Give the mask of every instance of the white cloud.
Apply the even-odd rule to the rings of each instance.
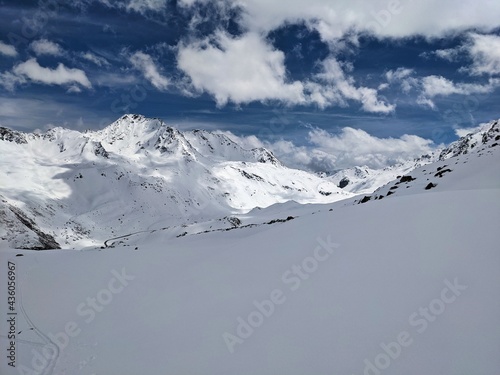
[[[34,82],[52,85],[66,85],[75,84],[75,83],[87,88],[91,88],[92,86],[84,71],[77,69],[67,68],[64,64],[60,63],[55,69],[46,68],[39,65],[36,59],[33,58],[15,66],[13,70],[13,73],[18,76],[27,78]]]
[[[1,41],[0,42],[0,54],[11,57],[16,57],[18,53],[17,52],[14,46],[10,45],[7,44]]]
[[[443,49],[421,53],[419,56],[425,59],[428,59],[432,57],[437,57],[437,58],[445,60],[449,62],[453,62],[457,60],[460,55],[460,53],[463,53],[463,48],[460,46],[455,48]]]
[[[218,105],[222,106],[230,102],[238,104],[256,101],[266,102],[272,100],[280,101],[288,105],[315,104],[322,108],[330,106],[348,106],[348,101],[360,102],[364,111],[376,113],[391,113],[396,106],[388,104],[379,98],[376,89],[365,87],[357,87],[353,78],[347,75],[343,70],[349,70],[349,66],[340,64],[335,58],[328,58],[321,63],[322,71],[306,82],[289,81],[284,63],[285,59],[283,52],[275,49],[258,34],[249,33],[237,38],[233,38],[223,33],[218,33],[213,42],[207,39],[178,47],[178,66],[189,78],[194,89],[199,92],[207,92],[213,95]]]
[[[96,55],[90,52],[84,52],[86,53],[81,53],[81,57],[86,60],[91,62],[99,66],[108,66],[110,65],[108,61],[104,58]]]
[[[45,55],[59,56],[64,54],[64,52],[62,48],[56,43],[50,41],[46,39],[42,39],[35,41],[30,44],[31,49],[35,52],[38,56]]]
[[[472,60],[472,65],[461,68],[459,72],[468,73],[473,76],[488,75],[492,76],[500,74],[500,36],[494,34],[486,35],[488,34],[468,33],[468,40],[461,45],[455,48],[439,50],[423,54],[423,58],[432,55],[451,62],[458,60],[460,56],[467,56]]]
[[[477,0],[442,0],[438,2],[431,0],[391,0],[308,0],[306,4],[301,0],[225,0],[234,6],[239,6],[244,9],[243,22],[248,30],[265,33],[278,27],[287,22],[305,21],[309,26],[318,30],[324,40],[333,40],[343,35],[350,30],[371,30],[380,36],[395,37],[405,37],[418,34],[431,37],[443,35],[450,31],[471,29],[475,27],[486,30],[492,30],[498,27],[498,14],[500,14],[500,1],[484,1],[478,4]],[[191,0],[180,0],[185,6],[193,5],[197,1]],[[198,2],[207,2],[207,0],[202,0]]]
[[[4,87],[5,89],[9,91],[13,91],[18,84],[21,84],[26,82],[25,78],[12,73],[13,72],[3,72],[5,73],[0,73],[0,86]]]
[[[432,99],[439,96],[444,97],[451,95],[463,95],[486,94],[493,92],[498,87],[500,87],[500,79],[490,78],[487,83],[483,84],[471,83],[464,83],[462,82],[456,83],[444,77],[432,75],[421,78],[418,81],[421,91],[420,95],[417,98],[416,103],[432,109],[436,109],[436,106]]]
[[[148,11],[158,12],[165,9],[167,0],[131,0],[124,6],[128,10],[132,10],[142,14]]]
[[[454,94],[466,95],[490,93],[497,87],[500,85],[500,79],[490,79],[488,83],[483,85],[472,83],[455,83],[441,76],[432,75],[422,78],[422,85],[423,93],[427,98],[432,98],[436,96],[448,96]]]
[[[421,95],[422,96],[417,97],[416,102],[418,104],[424,107],[429,107],[429,108],[434,110],[436,109],[436,105],[435,104],[432,100]]]
[[[389,84],[399,84],[401,88],[404,93],[409,93],[414,87],[418,85],[418,80],[413,76],[415,72],[413,69],[403,68],[405,67],[401,67],[394,70],[390,70],[385,73],[385,76]]]
[[[220,32],[215,35],[215,43],[211,43],[208,39],[188,44],[180,44],[178,52],[178,67],[189,76],[192,85],[198,92],[208,92],[214,96],[218,105],[224,105],[230,101],[237,103],[247,103],[253,101],[280,100],[292,104],[304,103],[303,86],[300,82],[287,82],[286,71],[283,52],[275,49],[264,41],[261,36],[253,33],[248,33],[238,38],[233,38]]]
[[[317,150],[324,152],[337,168],[344,168],[355,165],[366,165],[371,168],[380,168],[430,152],[433,148],[433,142],[414,135],[404,135],[399,138],[381,138],[375,137],[362,130],[347,127],[342,129],[341,133],[337,135],[330,134],[323,130],[316,129],[311,131],[309,135],[311,143],[315,145]]]
[[[327,58],[322,63],[322,71],[316,77],[320,83],[310,82],[307,86],[311,92],[310,96],[310,100],[322,107],[335,104],[343,106],[347,105],[346,99],[362,103],[362,109],[367,112],[380,113],[389,113],[395,111],[395,105],[388,104],[379,98],[376,90],[372,88],[362,87],[356,87],[354,79],[343,72],[345,68],[334,58]]]
[[[67,93],[78,93],[82,92],[81,88],[77,85],[73,85],[68,88]]]
[[[481,75],[485,74],[490,75],[496,75],[500,74],[500,36],[494,35],[484,35],[472,33],[470,36],[471,41],[467,48],[470,55],[473,60],[473,63],[469,70],[474,75]]]
[[[456,60],[457,56],[459,55],[460,49],[444,49],[442,50],[438,50],[434,51],[435,55],[440,58],[451,62]]]
[[[249,137],[239,137],[229,132],[224,132],[227,136],[248,148],[259,147],[265,147],[272,151],[286,166],[318,172],[332,172],[336,170],[357,166],[366,166],[376,169],[385,167],[432,152],[437,146],[430,140],[412,135],[404,135],[399,138],[380,138],[369,134],[363,130],[346,127],[338,134],[332,134],[322,129],[312,129],[308,135],[308,146],[297,146],[293,142],[282,140],[271,143],[262,141],[253,136]]]
[[[451,62],[458,60],[460,56],[468,56],[472,62],[471,66],[462,67],[459,71],[463,73],[468,73],[473,76],[488,75],[492,76],[500,74],[500,36],[494,34],[486,35],[488,34],[468,33],[468,40],[461,45],[454,48],[439,50],[423,54],[422,57],[435,56]]]
[[[159,70],[155,63],[150,55],[144,53],[139,51],[140,52],[136,52],[129,57],[129,60],[136,69],[140,71],[149,82],[160,91],[165,91],[169,84],[169,79],[160,74]]]
[[[476,133],[480,131],[484,131],[488,130],[491,126],[491,122],[486,122],[488,123],[483,123],[477,126],[464,128],[455,128],[455,134],[459,137],[463,137],[471,133]]]
[[[410,76],[414,74],[414,70],[402,67],[401,67],[394,70],[390,70],[385,73],[386,79],[391,83],[395,82],[399,82]]]
[[[138,13],[144,16],[151,12],[160,12],[165,10],[167,5],[167,0],[72,0],[70,5],[77,7],[84,8],[93,3],[96,2],[109,8],[122,9],[129,12],[133,11]]]

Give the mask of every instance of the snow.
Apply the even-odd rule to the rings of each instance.
[[[497,374],[500,367],[500,289],[498,224],[500,220],[500,148],[493,138],[464,154],[422,166],[408,173],[415,180],[399,183],[395,194],[386,195],[399,179],[379,188],[368,202],[359,205],[360,197],[323,205],[288,202],[241,214],[242,228],[175,237],[167,230],[142,233],[107,249],[36,251],[4,249],[0,254],[0,280],[7,280],[7,261],[16,262],[17,272],[17,370],[0,361],[0,373],[10,375],[37,365],[40,374],[348,374],[395,374],[422,375]],[[6,353],[6,287],[0,289],[2,353]],[[54,352],[54,358],[46,361],[38,354],[53,341],[62,347]],[[435,188],[426,190],[427,179],[438,182]],[[293,219],[266,224],[270,218],[287,219],[291,215]],[[448,168],[452,170],[439,177],[434,174]],[[237,173],[221,165],[222,171]],[[242,227],[253,221],[259,225]]]
[[[26,134],[0,129],[0,181],[0,195],[7,205],[19,209],[39,227],[40,231],[54,237],[62,248],[73,249],[102,245],[108,239],[136,232],[168,227],[206,223],[208,229],[213,221],[220,222],[227,216],[243,214],[256,207],[264,207],[293,200],[302,203],[330,203],[354,195],[339,189],[336,185],[310,173],[285,167],[269,151],[261,149],[246,150],[219,133],[203,131],[181,132],[158,119],[150,119],[137,115],[126,115],[100,131],[82,133],[57,127],[43,134]],[[9,226],[10,230],[2,236],[14,247],[30,247],[23,234],[29,229],[19,224]],[[177,235],[184,232],[176,229]]]

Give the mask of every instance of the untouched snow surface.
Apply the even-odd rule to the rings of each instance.
[[[161,230],[130,238],[124,246],[83,251],[36,251],[2,250],[1,263],[1,374],[173,374],[200,374],[423,375],[498,375],[500,364],[500,236],[500,149],[494,137],[472,151],[415,169],[403,182],[399,179],[379,189],[360,205],[361,197],[326,205],[273,205],[262,219],[294,217],[284,221],[180,237]],[[9,330],[7,296],[8,264],[15,264],[15,368],[8,367]],[[260,215],[256,209],[247,215]],[[425,190],[430,182],[438,184]]]

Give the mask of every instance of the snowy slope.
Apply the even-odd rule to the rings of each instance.
[[[479,144],[481,144],[485,135],[492,126],[498,125],[498,120],[487,124],[483,124],[478,131],[467,135],[454,142],[449,146],[442,149],[438,149],[433,152],[411,160],[404,161],[382,169],[373,169],[366,166],[357,166],[338,171],[329,176],[323,176],[329,181],[334,183],[345,191],[357,194],[370,194],[382,186],[400,177],[409,173],[415,169],[431,163],[471,151]]]
[[[101,245],[105,240],[130,233],[172,226],[188,225],[222,219],[229,215],[243,213],[255,208],[293,200],[302,203],[327,203],[351,196],[331,183],[306,172],[286,168],[269,151],[262,149],[245,150],[221,134],[203,131],[181,132],[158,119],[150,119],[137,115],[126,115],[100,131],[82,133],[62,128],[55,128],[43,134],[25,134],[0,127],[0,193],[7,204],[22,213],[44,233],[53,237],[61,248],[78,248]],[[16,247],[41,248],[37,240],[30,244],[18,219],[17,225],[3,223],[4,233],[1,237]]]
[[[500,175],[500,165],[496,164],[494,159],[500,147],[500,121],[494,121],[479,132],[465,136],[440,152],[438,161],[415,169],[393,181],[377,189],[373,194],[360,196],[353,201],[357,203],[365,203],[372,200],[383,199],[387,197],[393,198],[395,196],[421,194],[431,191],[437,191],[455,189],[465,189],[474,190],[479,183],[482,188],[495,188]],[[481,168],[483,157],[491,163],[491,169]],[[464,164],[470,164],[467,169],[460,166]]]
[[[470,374],[497,375],[500,367],[500,289],[498,224],[500,220],[500,150],[497,125],[473,147],[466,146],[455,156],[418,168],[405,177],[382,187],[361,205],[359,197],[325,205],[298,205],[291,202],[248,212],[248,216],[264,214],[260,218],[282,217],[284,221],[178,237],[161,230],[129,240],[135,245],[76,252],[63,250],[46,252],[4,250],[0,255],[0,279],[7,280],[7,261],[16,267],[16,370],[0,361],[0,373],[7,375],[35,369],[37,374],[253,374],[312,374],[457,375]],[[2,353],[8,347],[6,318],[0,322]],[[6,287],[0,290],[1,301],[6,301]],[[2,304],[2,316],[6,316],[7,304]],[[438,186],[425,189],[430,182]]]
[[[413,160],[406,161],[381,169],[373,169],[366,166],[349,168],[336,172],[332,176],[326,177],[327,180],[334,183],[345,191],[357,194],[367,194],[371,193],[380,187],[395,179],[399,176],[406,174],[419,167],[433,162],[438,160],[439,154],[439,150],[430,154],[422,156]]]

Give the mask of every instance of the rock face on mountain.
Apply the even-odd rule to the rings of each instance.
[[[169,126],[159,119],[151,119],[138,115],[125,115],[103,130],[82,132],[60,128],[54,128],[42,134],[23,133],[0,127],[0,151],[2,158],[0,169],[0,193],[3,197],[0,240],[8,241],[11,246],[38,249],[54,247],[73,248],[101,245],[107,239],[129,233],[171,226],[180,226],[228,217],[233,214],[246,212],[256,207],[263,207],[292,200],[302,203],[329,203],[352,195],[333,184],[307,172],[287,168],[268,150],[261,148],[246,150],[222,133],[198,130],[183,132]]]

